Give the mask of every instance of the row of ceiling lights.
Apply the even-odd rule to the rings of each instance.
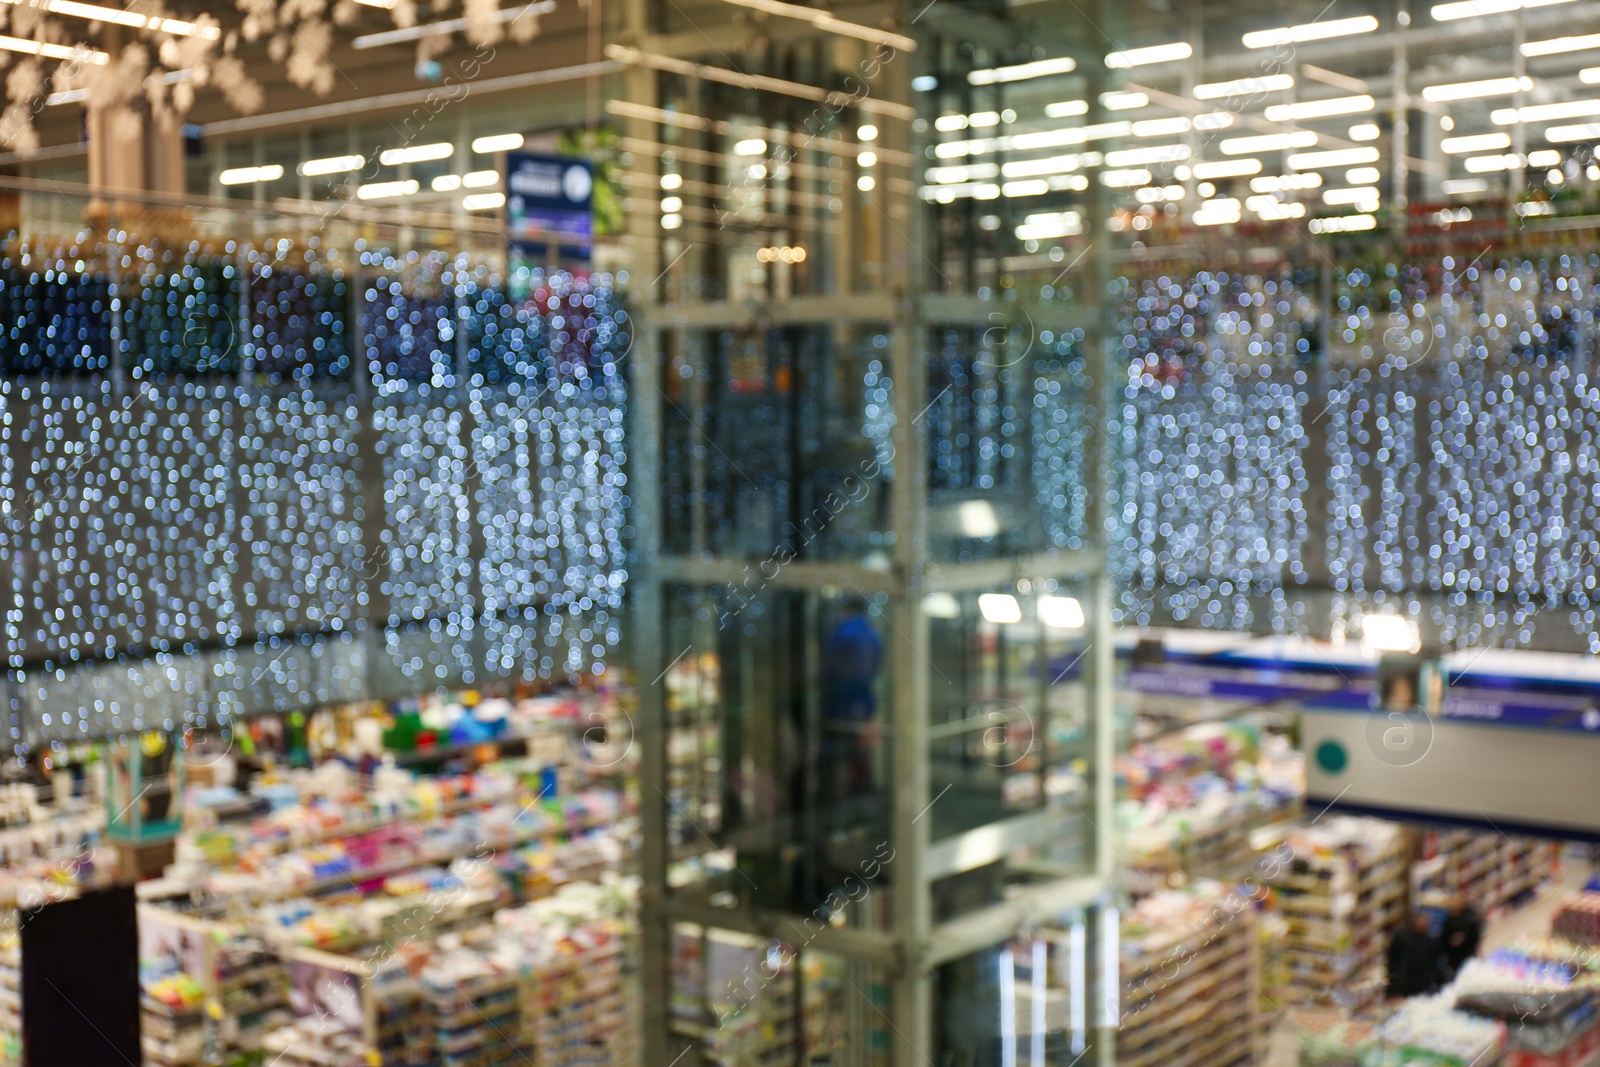
[[[447,141],[385,150],[380,153],[379,162],[387,167],[447,159],[454,155],[455,147]],[[297,173],[308,178],[358,172],[368,160],[360,153],[309,159],[297,166]],[[465,173],[441,175],[431,179],[430,188],[435,193],[448,193],[464,189],[481,189],[498,185],[501,179],[497,170],[479,170]],[[285,167],[276,164],[225,169],[219,174],[219,181],[224,187],[275,181],[284,177]],[[407,179],[363,184],[356,189],[356,198],[364,200],[389,199],[415,195],[422,190],[419,181]],[[522,148],[525,139],[521,133],[482,136],[471,142],[472,152],[483,156]],[[467,211],[494,210],[504,205],[504,193],[495,191],[465,195],[461,203]]]

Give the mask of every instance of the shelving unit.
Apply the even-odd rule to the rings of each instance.
[[[1412,901],[1418,907],[1446,908],[1455,897],[1462,896],[1481,915],[1487,917],[1499,910],[1515,906],[1540,885],[1558,879],[1561,855],[1559,842],[1494,832],[1451,828],[1428,831],[1422,839],[1423,857],[1412,866]]]
[[[1256,915],[1248,904],[1233,912],[1220,883],[1198,883],[1192,891],[1158,892],[1134,907],[1124,918],[1122,930],[1122,1028],[1119,1033],[1116,1063],[1121,1067],[1222,1067],[1253,1063],[1263,1050],[1257,990],[1261,983],[1261,962]]]
[[[1404,830],[1398,825],[1367,818],[1329,817],[1314,826],[1298,828],[1284,838],[1291,855],[1269,878],[1286,926],[1284,953],[1291,980],[1283,999],[1298,1004],[1331,1004],[1354,1008],[1365,1006],[1382,994],[1383,962],[1390,934],[1400,921],[1406,907],[1406,858]]]

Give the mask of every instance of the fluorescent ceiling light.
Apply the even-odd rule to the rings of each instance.
[[[229,186],[270,181],[283,177],[284,169],[281,165],[268,165],[227,169],[222,171],[219,176],[220,184]]]
[[[500,172],[493,170],[481,170],[467,173],[462,176],[461,183],[465,188],[482,188],[497,185],[500,180]]]
[[[1020,605],[1015,597],[1009,594],[999,594],[989,593],[980,595],[978,599],[980,612],[986,621],[997,624],[1014,624],[1021,621]]]
[[[1082,606],[1076,598],[1056,596],[1040,596],[1037,602],[1037,613],[1041,621],[1047,626],[1060,629],[1082,629],[1086,624],[1086,618]]]
[[[975,70],[968,73],[967,78],[970,85],[987,85],[1028,80],[1041,77],[1069,73],[1076,69],[1076,62],[1070,56],[1035,61],[1003,67]]]
[[[1015,230],[1017,238],[1021,240],[1047,240],[1079,235],[1082,231],[1081,216],[1075,210],[1062,213],[1045,213],[1029,214]]]
[[[1558,150],[1548,149],[1528,152],[1528,162],[1531,167],[1550,168],[1559,166],[1562,161],[1562,155]]]
[[[1600,34],[1590,34],[1578,36],[1569,36],[1523,43],[1518,50],[1526,57],[1536,57],[1590,49],[1600,47]]]
[[[366,49],[415,41],[438,35],[446,35],[467,29],[468,19],[463,17],[379,32],[354,38],[350,45],[356,49]],[[540,0],[527,5],[500,10],[492,16],[500,23],[514,22],[526,15],[535,16],[556,10],[555,0]],[[374,4],[369,6],[394,7],[392,1],[384,4]]]
[[[1456,0],[1456,2],[1445,3],[1434,6],[1430,11],[1435,20],[1443,21],[1507,13],[1522,9],[1528,9],[1572,2],[1572,0]]]
[[[71,60],[78,56],[96,65],[105,65],[110,58],[106,53],[81,47],[70,47],[56,44],[40,43],[35,41],[0,35],[0,49],[58,60]]]
[[[454,146],[446,142],[436,143],[384,150],[380,155],[381,164],[391,166],[444,159],[453,155]]]
[[[870,142],[875,141],[879,133],[878,126],[870,124],[866,124],[859,127],[857,131],[857,139],[863,142]]]
[[[1109,110],[1131,110],[1143,108],[1149,106],[1150,100],[1149,96],[1143,92],[1133,91],[1113,91],[1100,94],[1100,103]]]
[[[1368,112],[1376,107],[1374,98],[1367,95],[1352,96],[1269,106],[1265,110],[1265,116],[1269,121],[1283,122]]]
[[[134,11],[69,0],[46,0],[38,5],[51,13],[98,22],[166,33],[177,36],[194,36],[199,29],[193,22],[145,15]],[[202,35],[206,40],[220,39],[221,30],[210,26]],[[40,52],[51,58],[66,58]],[[18,0],[4,0],[14,4]]]
[[[489,193],[481,193],[465,196],[462,201],[464,209],[468,211],[476,211],[496,209],[504,205],[506,197],[502,192],[491,192]]]
[[[1186,144],[1168,145],[1106,152],[1105,163],[1108,167],[1118,168],[1141,167],[1155,164],[1180,162],[1189,158],[1191,151]]]
[[[300,164],[297,169],[299,175],[311,177],[358,171],[365,163],[365,158],[357,154],[352,154],[308,160]]]
[[[1059,118],[1081,116],[1087,114],[1089,104],[1084,100],[1071,100],[1051,103],[1046,105],[1045,110],[1046,117]]]
[[[1010,181],[1001,185],[1001,194],[1008,198],[1015,198],[1042,195],[1050,191],[1050,184],[1042,179],[1028,179],[1030,180]]]
[[[1101,183],[1105,186],[1111,188],[1125,188],[1149,184],[1153,179],[1152,173],[1147,169],[1108,170],[1101,171]]]
[[[926,594],[923,599],[923,611],[929,618],[950,619],[960,618],[960,605],[956,598],[949,592],[938,591]]]
[[[1291,155],[1288,159],[1288,166],[1293,169],[1303,170],[1325,168],[1346,167],[1376,162],[1379,158],[1379,150],[1374,147],[1359,148],[1310,153],[1302,153]]]
[[[1349,131],[1350,139],[1356,141],[1366,141],[1377,140],[1381,135],[1381,130],[1376,124],[1368,123],[1363,123],[1351,127]]]
[[[1381,170],[1371,167],[1362,167],[1350,170],[1346,174],[1346,180],[1352,185],[1372,185],[1378,182],[1382,176]]]
[[[1370,15],[1315,22],[1243,34],[1242,42],[1246,48],[1257,49],[1373,32],[1379,28],[1378,20]]]
[[[1529,105],[1518,108],[1508,108],[1496,109],[1491,112],[1491,121],[1497,125],[1511,125],[1519,122],[1526,123],[1585,117],[1600,114],[1600,99],[1586,99],[1547,104]]]
[[[1175,43],[1131,49],[1109,53],[1105,58],[1105,65],[1112,69],[1131,69],[1146,65],[1182,60],[1192,57],[1193,48],[1186,42]]]
[[[745,156],[754,156],[766,154],[768,144],[763,138],[749,138],[740,140],[734,144],[732,151],[734,155]]]
[[[1448,154],[1469,154],[1490,152],[1495,150],[1508,148],[1512,145],[1510,135],[1503,133],[1488,133],[1444,138],[1441,143],[1442,150]]]
[[[1373,650],[1396,652],[1414,652],[1420,649],[1420,632],[1415,621],[1405,616],[1370,614],[1362,616],[1362,642]]]
[[[1522,157],[1514,153],[1507,154],[1470,157],[1464,161],[1464,168],[1470,173],[1491,173],[1511,170],[1523,165]]]
[[[1514,94],[1520,91],[1532,91],[1533,79],[1525,77],[1506,77],[1437,85],[1425,87],[1421,95],[1430,102],[1439,102]]]
[[[358,199],[367,200],[391,198],[412,195],[419,190],[419,183],[415,180],[406,180],[375,183],[360,186],[357,190]]]
[[[471,143],[471,148],[474,153],[483,154],[490,154],[506,151],[514,151],[522,147],[525,140],[523,135],[519,133],[491,135],[476,138]]]
[[[1269,176],[1252,179],[1250,186],[1254,192],[1271,192],[1304,190],[1319,188],[1323,183],[1321,175],[1314,173]]]
[[[1358,214],[1354,215],[1327,217],[1309,220],[1308,229],[1314,234],[1367,231],[1376,228],[1376,218],[1371,214]]]
[[[1062,155],[1037,159],[1008,162],[998,169],[1005,178],[1018,178],[1044,176],[1065,173],[1079,169],[1084,163],[1079,155]],[[993,177],[994,173],[976,174],[955,180],[969,180],[976,178]],[[953,170],[962,170],[967,168],[947,168]],[[931,181],[933,171],[929,171]]]
[[[1251,208],[1265,221],[1284,221],[1304,217],[1306,213],[1306,206],[1301,203],[1281,203],[1270,197],[1251,199],[1272,200],[1271,204],[1263,203]]]
[[[1446,180],[1441,183],[1441,190],[1448,195],[1456,195],[1482,193],[1487,191],[1488,187],[1486,180],[1476,178],[1456,179]]]
[[[1131,130],[1132,136],[1138,138],[1147,137],[1170,136],[1189,132],[1193,128],[1189,118],[1180,116],[1176,117],[1135,121]]]
[[[1293,76],[1285,74],[1275,74],[1243,78],[1221,82],[1200,84],[1193,89],[1193,96],[1197,99],[1205,100],[1229,97],[1252,96],[1292,88],[1294,84]]]
[[[1333,206],[1346,205],[1372,204],[1374,210],[1380,198],[1378,190],[1374,187],[1360,187],[1356,188],[1342,188],[1325,190],[1322,195],[1323,202]]]
[[[1224,154],[1233,155],[1313,147],[1318,144],[1318,135],[1311,131],[1295,131],[1288,133],[1242,137],[1223,140],[1219,146]]]
[[[961,502],[957,508],[957,520],[962,536],[977,539],[987,539],[996,536],[1001,532],[998,516],[991,501],[978,499]]]
[[[1592,84],[1600,82],[1600,67],[1592,67],[1579,70],[1579,80],[1586,84]]]
[[[436,192],[452,192],[461,188],[462,180],[460,175],[448,174],[435,177],[430,182],[431,189]]]
[[[1196,163],[1191,168],[1194,179],[1203,180],[1247,176],[1257,174],[1263,169],[1260,159],[1239,159],[1241,160]]]
[[[1587,141],[1600,139],[1600,122],[1552,126],[1546,129],[1545,134],[1546,138],[1553,142]]]

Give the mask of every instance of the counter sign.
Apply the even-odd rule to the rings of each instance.
[[[508,153],[506,158],[507,220],[509,239],[516,244],[557,245],[587,249],[593,241],[593,166],[588,160],[521,153]]]

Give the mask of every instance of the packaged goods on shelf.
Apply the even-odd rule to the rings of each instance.
[[[1123,916],[1121,945],[1122,1023],[1117,1040],[1117,1063],[1129,1067],[1224,1067],[1255,1062],[1262,1033],[1259,1016],[1260,958],[1254,901],[1215,882],[1203,881],[1186,890],[1158,892],[1139,902]]]
[[[767,940],[730,931],[679,927],[674,941],[673,970],[672,1031],[700,1044],[706,1062],[727,1067],[759,1062],[783,1062],[794,1057],[799,1030],[794,954]]]
[[[1561,849],[1558,842],[1486,831],[1445,829],[1428,831],[1421,838],[1422,857],[1412,866],[1413,901],[1416,906],[1446,909],[1459,896],[1484,917],[1524,900],[1539,886],[1558,875]]]
[[[1376,819],[1330,816],[1311,826],[1295,828],[1262,864],[1263,879],[1272,886],[1287,929],[1284,946],[1291,982],[1283,994],[1289,1002],[1335,1004],[1356,1008],[1377,999],[1383,990],[1383,962],[1390,934],[1405,912],[1407,886],[1403,830],[1399,826]]]
[[[1582,944],[1600,945],[1600,893],[1586,892],[1575,895],[1561,905],[1552,924],[1552,934]]]
[[[1435,1064],[1439,1067],[1471,1067],[1492,1062],[1505,1043],[1506,1029],[1503,1024],[1455,1010],[1455,996],[1446,994],[1411,998],[1398,1011],[1379,1026],[1376,1032],[1377,1054],[1369,1060],[1373,1067],[1398,1067],[1403,1064]]]

